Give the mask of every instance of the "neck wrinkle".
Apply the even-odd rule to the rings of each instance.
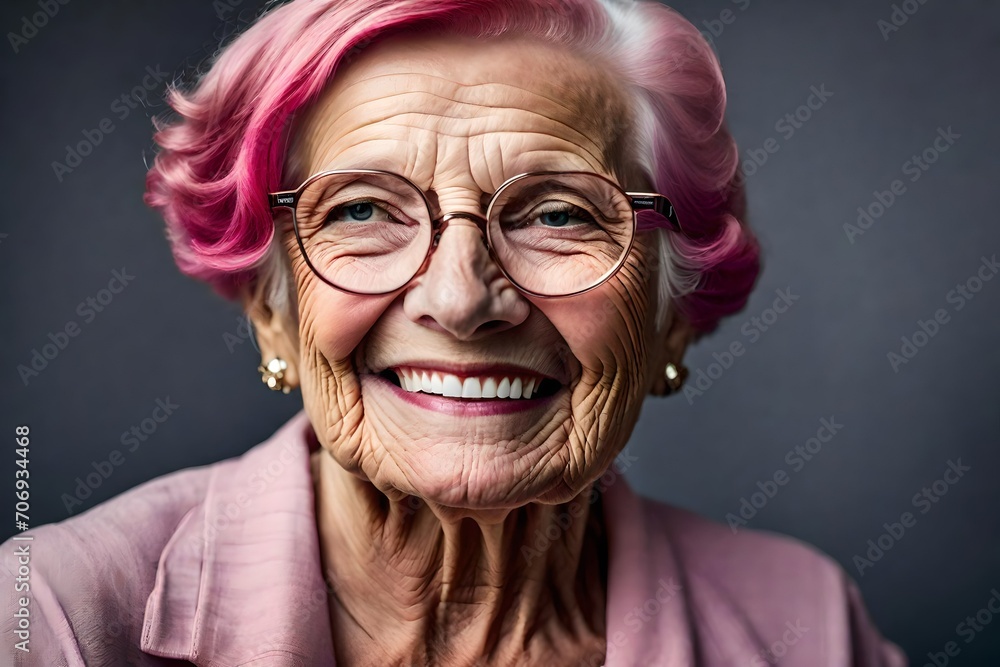
[[[316,513],[324,575],[331,589],[331,622],[337,658],[347,665],[372,664],[496,665],[523,664],[525,654],[563,656],[568,647],[585,639],[590,645],[605,640],[606,545],[599,502],[590,505],[590,487],[569,502],[557,505],[530,504],[501,514],[495,512],[457,518],[449,508],[437,508],[411,497],[391,501],[370,483],[345,471],[321,449],[313,463]]]

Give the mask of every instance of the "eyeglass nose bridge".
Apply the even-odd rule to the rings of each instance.
[[[488,219],[476,214],[464,212],[452,212],[432,220],[433,235],[428,252],[414,277],[423,274],[427,269],[432,256],[438,247],[443,233],[452,221],[456,219],[466,219],[472,221],[481,232],[481,240],[493,261],[498,261],[488,239]]]
[[[481,233],[481,239],[485,248],[490,249],[490,245],[488,239],[488,220],[483,216],[471,213],[463,212],[451,212],[444,215],[437,219],[432,221],[434,232],[431,247],[431,253],[436,249],[440,241],[441,236],[452,220],[459,219],[466,219],[472,221],[477,227]]]

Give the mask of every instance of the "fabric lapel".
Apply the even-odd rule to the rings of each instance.
[[[309,458],[308,421],[301,411],[271,438],[239,458],[215,465],[204,502],[186,515],[161,555],[155,583],[147,602],[141,648],[152,655],[184,659],[203,666],[272,664],[334,666],[326,588],[321,570]]]
[[[618,474],[603,492],[609,541],[607,620],[608,635],[606,667],[631,667],[638,665],[653,667],[689,667],[694,664],[695,648],[687,602],[688,592],[683,570],[679,566],[663,527],[655,525],[649,516],[646,504],[632,491],[623,475]]]
[[[723,591],[711,577],[691,571],[681,555],[681,541],[695,539],[683,530],[683,511],[637,496],[620,474],[604,492],[610,543],[607,616],[608,622],[608,643],[606,667],[630,667],[637,665],[652,667],[709,667],[739,664],[759,664],[753,660],[763,654],[764,645],[738,603]],[[698,552],[698,543],[686,546]]]

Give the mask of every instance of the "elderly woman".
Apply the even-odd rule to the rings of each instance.
[[[685,347],[744,305],[759,268],[757,245],[745,223],[737,149],[723,122],[726,95],[718,61],[696,28],[661,4],[612,0],[297,0],[269,11],[223,51],[193,87],[169,96],[178,117],[158,129],[160,152],[149,174],[147,201],[164,215],[180,269],[244,304],[260,343],[262,379],[272,391],[300,389],[305,411],[243,457],[153,480],[76,518],[32,531],[30,653],[10,648],[21,625],[11,610],[4,614],[8,655],[28,665],[543,665],[547,666],[902,665],[902,654],[870,624],[855,586],[832,560],[791,539],[729,528],[633,494],[615,467],[648,394],[667,395],[681,388]],[[8,556],[5,578],[18,575]]]

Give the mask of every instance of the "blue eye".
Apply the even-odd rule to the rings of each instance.
[[[555,211],[553,212],[545,213],[540,216],[542,224],[546,226],[557,227],[561,227],[567,225],[571,219],[568,211]]]
[[[534,213],[529,215],[525,222],[547,228],[563,228],[589,226],[597,224],[593,216],[585,210],[579,207],[560,202],[555,204],[556,208],[551,204],[536,208]],[[538,210],[538,208],[549,208],[550,210]]]
[[[388,205],[381,205],[373,201],[359,200],[332,208],[326,217],[326,223],[351,223],[355,224],[366,223],[396,223],[400,222],[388,210]]]
[[[361,221],[370,219],[374,212],[372,204],[368,202],[360,202],[351,205],[344,208],[344,212],[347,220]]]

